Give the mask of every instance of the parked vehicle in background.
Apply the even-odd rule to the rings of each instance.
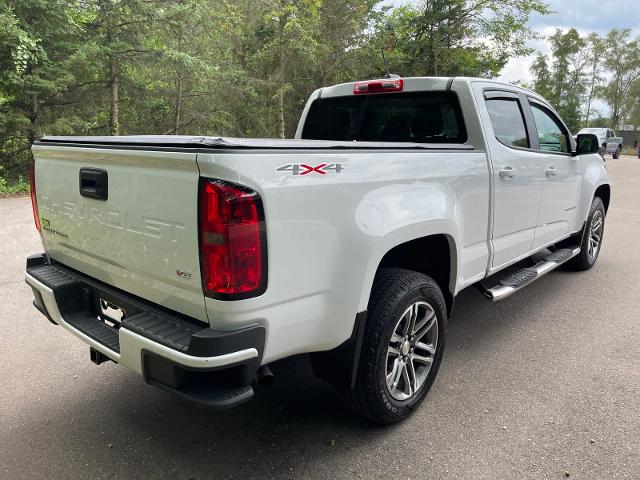
[[[597,136],[599,141],[599,145],[603,148],[603,154],[611,154],[614,159],[618,159],[622,150],[623,142],[623,137],[617,137],[613,129],[606,128],[583,128],[577,134],[593,134]]]
[[[384,425],[404,419],[421,403],[435,379],[443,355],[447,324],[457,293],[473,284],[491,301],[503,300],[563,264],[582,271],[591,268],[599,256],[610,195],[609,180],[596,135],[579,135],[576,143],[555,110],[538,94],[509,84],[470,78],[389,78],[331,86],[313,92],[303,112],[295,140],[173,136],[94,137],[49,137],[35,143],[31,177],[34,219],[45,251],[27,259],[26,280],[35,294],[34,306],[52,322],[63,327],[89,345],[93,362],[115,361],[142,375],[149,384],[216,408],[230,407],[251,399],[255,385],[270,376],[269,364],[287,357],[309,353],[316,375],[341,389],[356,412]]]

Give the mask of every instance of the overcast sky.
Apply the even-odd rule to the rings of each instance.
[[[531,18],[529,26],[540,34],[546,36],[554,33],[557,28],[566,29],[574,27],[582,34],[596,32],[603,35],[613,28],[631,28],[637,36],[640,32],[640,1],[636,0],[546,0],[555,13],[547,16],[536,16]],[[535,55],[525,58],[513,59],[507,65],[499,78],[507,81],[530,80],[529,68]],[[549,46],[545,40],[530,41],[530,46],[539,51],[548,52]]]

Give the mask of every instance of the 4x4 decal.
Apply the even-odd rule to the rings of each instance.
[[[338,174],[342,172],[345,168],[339,163],[326,164],[325,163],[313,166],[304,164],[289,164],[281,166],[276,169],[277,172],[285,172],[290,173],[295,176],[302,176],[312,174],[326,175],[331,172]]]

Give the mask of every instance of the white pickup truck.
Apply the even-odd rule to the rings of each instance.
[[[45,137],[33,146],[32,199],[36,226],[45,252],[27,258],[26,281],[34,290],[34,306],[52,322],[63,327],[88,344],[95,364],[111,359],[142,375],[147,383],[214,407],[229,407],[251,399],[256,385],[271,378],[269,364],[289,356],[309,353],[316,375],[342,389],[355,411],[378,423],[391,423],[406,417],[421,403],[434,381],[443,356],[447,324],[457,293],[474,284],[492,301],[502,300],[562,264],[588,270],[598,259],[610,196],[609,180],[595,135],[579,135],[577,144],[554,110],[539,95],[512,85],[471,78],[389,78],[321,88],[310,95],[294,140],[269,140],[176,136],[90,137]]]
[[[600,145],[601,145],[603,154],[611,154],[614,159],[618,159],[621,153],[623,145],[623,137],[617,137],[613,129],[605,128],[583,128],[577,134],[592,134],[597,136]]]

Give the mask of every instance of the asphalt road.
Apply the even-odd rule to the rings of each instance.
[[[138,376],[109,362],[98,367],[90,362],[87,347],[59,327],[49,324],[31,305],[31,291],[23,282],[24,258],[41,250],[27,198],[0,200],[0,477],[4,479],[151,479],[300,478],[487,479],[566,478],[593,479],[640,478],[640,160],[629,157],[607,161],[615,184],[602,253],[596,267],[585,273],[555,272],[502,303],[493,306],[471,288],[461,294],[449,326],[448,345],[441,371],[427,400],[410,420],[387,429],[373,426],[344,410],[331,388],[309,377],[304,361],[286,363],[276,370],[276,385],[260,389],[252,402],[228,412],[210,413],[146,385]]]

